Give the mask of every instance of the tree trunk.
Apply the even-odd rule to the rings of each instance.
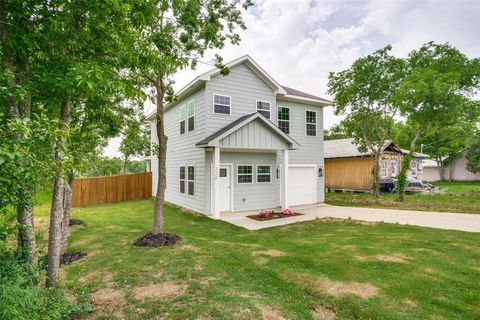
[[[443,162],[440,157],[436,157],[435,161],[436,161],[439,172],[439,177],[441,181],[445,181],[446,180],[445,175],[445,167],[443,163]]]
[[[124,161],[123,172],[124,176],[126,174],[126,170],[128,159],[129,158],[125,158]]]
[[[70,234],[70,216],[72,200],[72,190],[74,177],[73,173],[70,173],[68,183],[66,181],[64,188],[63,216],[62,223],[62,234],[61,247],[60,254],[62,255],[66,252],[68,245],[68,238]]]
[[[379,197],[380,189],[380,162],[379,164],[380,158],[380,152],[375,152],[374,155],[373,172],[372,170],[373,178],[373,183],[372,187],[373,195],[377,198]]]
[[[37,261],[36,256],[36,244],[35,240],[34,217],[34,209],[32,205],[33,199],[32,195],[24,192],[27,190],[21,190],[19,196],[20,199],[23,199],[23,205],[21,202],[17,208],[17,222],[21,225],[18,234],[18,247],[28,250],[28,256],[35,266]]]
[[[57,163],[57,168],[54,186],[50,219],[47,261],[47,273],[46,286],[52,286],[56,284],[58,280],[60,263],[62,235],[62,224],[64,208],[65,185],[68,183],[63,179],[64,170],[63,166],[64,156],[62,149],[62,146],[59,146],[55,153],[55,160]],[[66,129],[70,122],[71,118],[71,101],[69,96],[62,102],[61,109],[61,125],[62,129]],[[59,143],[65,146],[67,142],[62,138]]]
[[[154,234],[159,234],[164,232],[164,213],[163,209],[166,184],[166,156],[167,140],[164,131],[164,112],[163,108],[164,92],[162,85],[156,85],[156,103],[157,107],[156,116],[156,126],[158,142],[158,148],[157,152],[158,162],[158,179],[156,196],[154,208]]]
[[[454,159],[449,165],[449,182],[452,182],[454,178],[453,176],[454,174],[454,169],[453,164],[454,166]]]
[[[398,196],[397,200],[401,202],[405,201],[405,188],[407,184],[407,170],[411,167],[411,163],[412,155],[414,154],[417,140],[420,136],[425,128],[422,124],[416,131],[415,135],[411,142],[409,154],[403,156],[401,169],[397,181],[397,188]]]

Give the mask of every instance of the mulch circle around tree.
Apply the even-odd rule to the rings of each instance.
[[[175,234],[171,233],[161,233],[159,234],[149,233],[137,239],[134,244],[136,246],[142,247],[149,246],[157,247],[162,246],[172,245],[181,240],[181,237]]]
[[[69,226],[79,225],[83,225],[84,224],[83,220],[77,219],[70,219]]]
[[[288,215],[286,215],[281,212],[274,212],[273,214],[271,213],[267,216],[262,216],[261,214],[249,215],[246,217],[253,219],[257,221],[262,221],[273,220],[278,219],[285,218],[302,215],[301,213],[295,213]]]
[[[87,256],[87,253],[85,252],[65,252],[61,257],[60,263],[62,264],[66,264],[67,265],[73,263],[73,262],[81,259],[86,256]]]

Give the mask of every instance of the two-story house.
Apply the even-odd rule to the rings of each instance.
[[[318,203],[324,201],[323,152],[323,107],[332,104],[327,100],[280,85],[247,55],[226,64],[231,72],[223,77],[217,68],[200,75],[178,92],[176,101],[165,105],[165,127],[167,138],[166,201],[216,218],[220,218],[220,212],[235,212]],[[158,178],[157,160],[154,155],[152,159],[153,189],[155,194]],[[152,143],[156,142],[156,128],[152,117]]]

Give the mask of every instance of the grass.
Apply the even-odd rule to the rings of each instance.
[[[314,319],[314,314],[341,319],[468,319],[480,318],[480,246],[480,234],[387,224],[369,224],[352,221],[319,220],[256,231],[248,231],[223,222],[190,214],[169,206],[165,208],[166,231],[178,234],[184,239],[175,246],[159,248],[137,248],[132,245],[135,239],[151,230],[153,200],[143,200],[118,204],[75,209],[72,217],[84,220],[86,225],[74,226],[70,241],[70,250],[87,251],[88,257],[69,266],[62,267],[63,283],[79,302],[91,302],[96,311],[87,317],[102,319],[263,319]],[[154,298],[142,297],[142,293],[147,293],[153,288],[156,294]],[[44,211],[39,210],[40,220],[45,219]],[[369,299],[358,296],[371,293]],[[341,294],[344,290],[354,292]]]
[[[455,212],[480,214],[480,181],[472,181],[468,182],[436,182],[435,184],[447,190],[445,194],[414,194],[406,196],[406,200],[402,203],[396,201],[396,194],[382,194],[378,200],[374,198],[371,194],[353,193],[326,193],[326,203],[333,205],[344,206],[355,206],[385,208],[392,208],[410,210],[437,211],[444,212]]]

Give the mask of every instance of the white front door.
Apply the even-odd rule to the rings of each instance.
[[[220,188],[219,192],[220,200],[220,211],[231,211],[231,171],[230,166],[220,166],[219,178],[220,182]]]

